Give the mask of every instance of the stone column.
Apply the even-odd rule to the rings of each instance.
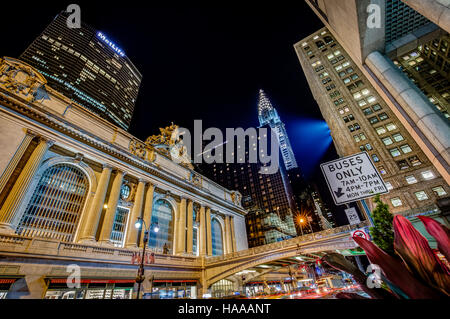
[[[206,230],[207,252],[207,256],[212,256],[212,241],[211,222],[211,212],[209,207],[207,207],[206,210]]]
[[[199,211],[200,216],[199,221],[199,244],[198,242],[199,250],[199,256],[203,256],[202,257],[206,255],[206,232],[205,213],[205,207],[202,205]]]
[[[29,130],[25,130],[25,136],[22,141],[15,153],[8,164],[0,178],[0,192],[2,191],[15,169],[17,165],[22,158],[26,150],[30,144],[32,140],[36,135],[37,134],[35,134]]]
[[[235,252],[237,251],[236,246],[236,237],[234,225],[234,217],[230,217],[230,226],[231,232],[230,237],[231,235],[232,248],[233,252]]]
[[[226,216],[225,218],[226,222],[226,235],[227,249],[227,253],[232,253],[233,251],[231,237],[231,229],[230,216]]]
[[[107,205],[107,209],[104,217],[103,224],[100,236],[99,241],[103,243],[110,243],[110,238],[118,203],[119,201],[122,183],[123,182],[124,172],[118,170],[116,175],[114,179],[109,198]]]
[[[230,250],[228,240],[229,227],[228,220],[228,216],[224,216],[224,227],[223,240],[224,254],[229,254],[230,252]]]
[[[84,220],[83,227],[81,231],[80,241],[95,241],[95,238],[97,231],[101,214],[103,207],[109,183],[112,170],[111,166],[104,164],[103,169],[93,200],[89,209],[86,217]]]
[[[43,159],[45,154],[53,142],[45,138],[40,137],[39,143],[28,160],[0,210],[0,232],[12,233],[15,231],[11,228],[11,224],[14,219],[16,213],[23,201],[31,181],[35,175]]]
[[[189,199],[188,203],[187,222],[187,239],[186,237],[187,243],[187,253],[192,255],[193,251],[193,201]]]
[[[151,224],[152,211],[153,205],[153,200],[155,185],[151,184],[150,183],[145,196],[145,201],[143,215],[143,219],[148,228]],[[143,247],[143,241],[144,237],[142,231],[140,239],[140,247]]]
[[[412,81],[407,78],[400,69],[393,64],[385,55],[378,51],[374,51],[367,56],[365,62],[366,66],[373,73],[372,78],[378,82],[379,89],[385,89],[384,93],[388,96],[387,104],[405,127],[419,146],[448,184],[450,183],[450,175],[449,171],[450,163],[450,131],[448,126],[448,122],[439,110],[430,102],[426,96],[419,91]]]
[[[177,237],[176,254],[181,254],[185,252],[186,250],[186,198],[181,198],[179,210],[179,215],[177,231]]]
[[[137,247],[138,231],[134,225],[138,217],[141,217],[142,211],[145,183],[141,178],[139,181],[134,201],[134,204],[131,215],[129,219],[129,224],[127,228],[127,232],[126,236],[125,247],[129,248],[133,248]],[[150,227],[150,224],[145,226]],[[144,225],[141,226],[144,227]]]

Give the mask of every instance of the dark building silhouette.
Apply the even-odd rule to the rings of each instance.
[[[99,115],[106,120],[126,130],[130,124],[142,77],[140,73],[126,55],[124,51],[120,48],[105,34],[82,22],[81,28],[67,28],[67,13],[62,12],[54,19],[42,33],[25,51],[19,58],[34,67],[45,76],[50,87],[70,98],[87,109]]]

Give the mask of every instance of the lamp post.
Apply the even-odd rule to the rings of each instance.
[[[307,220],[311,233],[313,233],[313,232],[310,219],[312,217],[308,216],[307,219]]]
[[[300,217],[299,220],[299,222],[301,230],[302,235],[303,237],[303,234],[302,225],[305,221],[303,217]]]
[[[138,283],[137,295],[136,299],[139,299],[140,295],[141,285],[145,278],[144,275],[145,270],[144,269],[144,262],[146,247],[147,246],[149,233],[151,229],[151,226],[154,225],[154,230],[156,234],[159,230],[159,228],[157,223],[153,224],[152,223],[148,229],[147,228],[145,222],[141,217],[138,217],[137,222],[136,220],[135,226],[137,229],[141,229],[143,224],[144,225],[144,229],[143,248],[141,260],[138,271],[136,279],[136,283]]]

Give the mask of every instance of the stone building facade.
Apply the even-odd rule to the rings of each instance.
[[[363,151],[367,152],[388,186],[389,193],[381,196],[383,200],[390,205],[391,212],[409,215],[427,212],[432,213],[437,211],[436,200],[447,197],[450,190],[448,185],[411,135],[346,51],[328,29],[324,28],[295,44],[295,49],[312,92],[324,117],[330,128],[337,151],[340,156],[346,156]],[[369,207],[373,208],[371,201],[366,201]]]
[[[447,62],[442,55],[448,55],[446,35],[450,32],[449,14],[450,6],[447,1],[433,0],[381,0],[377,1],[365,0],[356,1],[350,0],[335,1],[331,0],[304,0],[324,24],[328,31],[351,58],[355,64],[392,111],[446,182],[450,184],[450,128],[445,108],[447,103],[444,89],[448,87],[449,75],[446,68]],[[405,58],[415,66],[425,71],[420,80],[415,73],[402,72],[399,59]],[[421,46],[423,50],[407,57],[413,50],[417,51]],[[417,60],[419,52],[422,60]],[[431,58],[431,64],[425,61]],[[431,73],[427,74],[426,67]],[[429,84],[434,87],[431,91]]]
[[[144,221],[146,228],[150,229],[149,249],[156,257],[156,264],[148,266],[157,282],[163,280],[194,281],[193,286],[206,291],[207,287],[202,286],[202,260],[208,257],[232,253],[248,248],[245,223],[245,212],[240,203],[241,195],[236,191],[227,190],[194,171],[187,165],[178,164],[166,153],[142,141],[84,108],[46,85],[47,81],[36,69],[16,59],[4,58],[0,60],[0,174],[0,277],[11,284],[8,295],[12,298],[43,298],[51,284],[56,284],[67,277],[66,266],[74,263],[80,266],[82,279],[95,282],[124,280],[132,284],[137,268],[131,262],[141,251],[143,236],[134,224],[140,216]]]

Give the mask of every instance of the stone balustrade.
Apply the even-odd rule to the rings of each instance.
[[[311,234],[300,236],[286,240],[261,246],[254,247],[247,250],[244,250],[224,255],[212,257],[208,257],[206,260],[206,264],[212,264],[217,262],[221,262],[227,260],[248,256],[253,256],[259,254],[276,250],[288,247],[297,246],[297,244],[303,244],[336,235],[344,233],[348,233],[352,231],[369,225],[369,221],[365,221],[361,223],[356,225],[347,225],[325,230]]]
[[[72,260],[82,259],[86,261],[117,264],[131,264],[131,258],[134,252],[140,253],[143,249],[135,248],[124,248],[84,244],[68,243],[49,239],[39,238],[31,238],[14,235],[6,235],[2,234],[0,237],[0,254],[10,254],[27,256],[40,255],[38,256],[46,255],[50,258],[62,258]],[[201,267],[201,259],[193,256],[184,256],[166,255],[153,250],[150,247],[147,252],[155,252],[155,266],[161,264],[179,267]]]

